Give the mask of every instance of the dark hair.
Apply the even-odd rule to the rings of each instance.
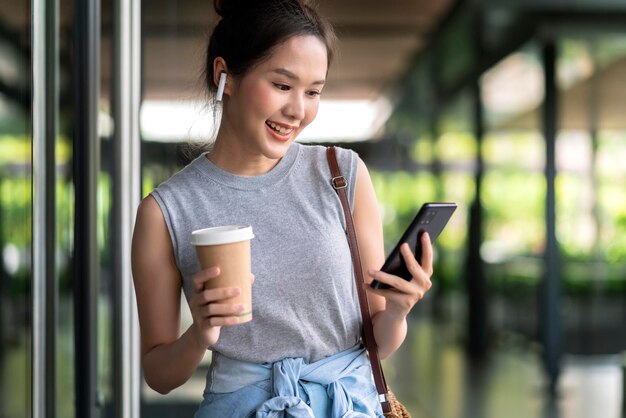
[[[273,48],[293,36],[310,35],[318,37],[326,46],[329,66],[335,53],[336,36],[332,27],[317,11],[312,1],[300,0],[214,0],[215,11],[222,18],[214,29],[207,48],[204,77],[207,89],[213,95],[215,91],[213,64],[216,57],[222,57],[225,61],[229,72],[235,75],[242,75],[271,54]]]

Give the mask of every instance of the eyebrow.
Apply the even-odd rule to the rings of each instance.
[[[294,80],[299,81],[299,77],[297,75],[290,71],[284,68],[278,68],[271,71],[282,75],[283,75],[290,79]],[[318,80],[313,82],[312,84],[315,85],[323,85],[325,84],[325,80],[323,78],[322,80]]]

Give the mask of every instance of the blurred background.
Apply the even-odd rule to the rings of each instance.
[[[330,71],[317,120],[303,133],[300,142],[338,145],[356,150],[369,166],[383,214],[386,245],[389,250],[424,201],[455,201],[460,207],[437,242],[434,288],[410,315],[408,340],[384,365],[391,388],[417,418],[476,418],[616,418],[625,416],[626,314],[626,1],[622,0],[390,0],[318,0],[321,10],[337,27],[341,51]],[[143,384],[138,356],[138,332],[128,257],[134,212],[139,200],[189,161],[196,145],[211,139],[215,116],[206,103],[201,80],[204,49],[215,18],[210,0],[84,0],[0,0],[0,418],[47,417],[190,417],[200,401],[210,354],[191,381],[164,397]],[[182,327],[190,321],[183,303]]]

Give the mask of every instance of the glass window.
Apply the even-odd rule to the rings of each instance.
[[[438,47],[436,51],[437,57],[437,72],[440,84],[446,88],[453,86],[459,82],[475,64],[476,60],[474,38],[475,40],[474,27],[470,14],[459,13],[452,18],[447,30],[443,32],[442,37],[437,43]]]
[[[626,339],[623,324],[609,319],[623,316],[624,304],[626,257],[626,191],[624,184],[626,169],[624,163],[626,156],[626,122],[621,111],[626,95],[626,34],[596,33],[565,37],[558,42],[559,54],[557,64],[560,123],[557,139],[557,233],[560,244],[566,302],[576,319],[566,323],[574,332],[568,333],[567,348],[570,353],[616,353],[623,349]]]
[[[467,239],[469,212],[475,193],[476,156],[478,151],[473,118],[474,112],[472,95],[470,91],[464,91],[445,107],[439,118],[437,127],[438,135],[435,152],[440,166],[438,200],[456,202],[458,207],[450,222],[436,243],[436,248],[440,249],[440,255],[436,269],[437,280],[448,287],[459,289],[462,285]]]
[[[114,167],[112,98],[113,80],[113,57],[115,53],[113,49],[113,11],[112,2],[101,2],[101,12],[100,91],[98,117],[99,157],[100,155],[97,191],[97,245],[99,257],[99,280],[97,312],[97,380],[98,402],[101,402],[100,417],[115,417],[114,380],[115,369],[114,356],[114,313],[115,283],[116,277],[114,252],[117,235],[122,232],[112,227],[115,223],[113,217],[113,206],[115,186],[112,181],[114,174]]]
[[[0,57],[0,157],[0,416],[10,418],[23,418],[31,415],[31,381],[30,372],[32,368],[31,347],[32,324],[31,320],[32,250],[32,166],[31,162],[32,130],[31,126],[32,110],[30,73],[32,65],[30,53],[31,11],[29,2],[15,2],[12,8],[4,8],[0,13]]]
[[[536,330],[537,294],[538,285],[543,274],[543,250],[545,243],[545,201],[546,189],[544,173],[545,161],[545,144],[541,130],[540,107],[544,99],[544,84],[543,67],[538,49],[533,43],[506,57],[483,75],[480,80],[481,99],[484,107],[485,129],[482,150],[485,167],[481,198],[484,213],[483,240],[481,247],[481,257],[485,264],[485,272],[492,296],[491,323],[501,331],[520,333],[534,339]]]
[[[559,237],[567,260],[575,263],[586,259],[607,260],[614,262],[624,261],[623,253],[618,250],[620,239],[624,235],[620,229],[620,218],[624,216],[624,205],[626,193],[620,185],[626,174],[622,158],[626,151],[623,146],[626,135],[626,124],[614,105],[626,96],[626,88],[622,82],[626,73],[626,36],[607,36],[603,37],[561,40],[558,67],[558,82],[562,108],[561,125],[557,145],[557,159],[559,175]]]
[[[56,223],[56,248],[55,263],[57,283],[56,356],[56,410],[58,416],[75,417],[75,358],[73,270],[75,203],[73,172],[73,140],[74,106],[69,99],[73,94],[73,64],[70,58],[73,48],[74,34],[73,27],[74,7],[73,2],[62,0],[59,3],[59,19],[58,64],[59,84],[58,89],[59,101],[57,135],[55,147],[56,177],[55,209]]]

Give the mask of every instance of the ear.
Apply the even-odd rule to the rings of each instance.
[[[216,57],[213,63],[213,81],[216,88],[219,84],[221,74],[224,73],[228,74],[227,66],[225,60],[221,57]],[[229,80],[227,79],[224,89],[223,94],[229,96],[231,92],[231,89],[229,85]]]

